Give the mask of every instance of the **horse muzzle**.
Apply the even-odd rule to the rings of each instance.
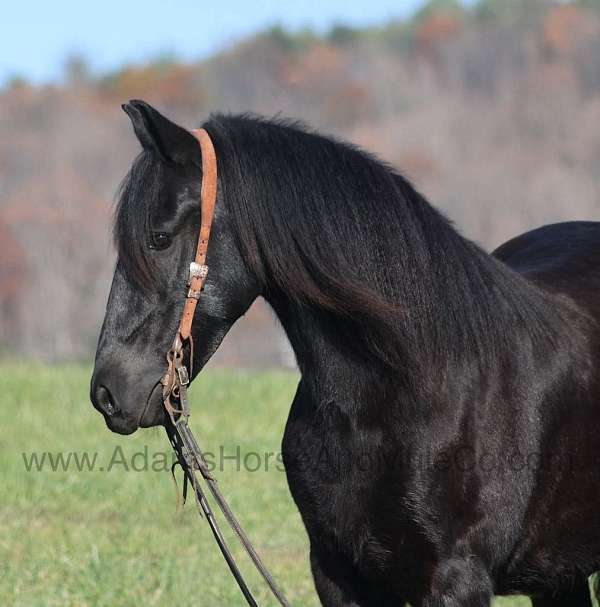
[[[90,392],[90,399],[94,407],[103,415],[106,425],[111,431],[121,434],[131,434],[141,427],[150,427],[164,424],[164,408],[162,404],[162,393],[160,381],[156,380],[152,383],[128,380],[123,374],[103,368],[95,370],[91,383]]]

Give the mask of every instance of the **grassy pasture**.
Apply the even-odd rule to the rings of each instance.
[[[200,520],[191,501],[180,513],[176,513],[175,493],[166,463],[171,457],[165,435],[159,430],[144,430],[126,438],[110,434],[88,400],[89,368],[73,366],[2,365],[0,369],[0,604],[17,607],[131,607],[159,605],[212,606],[243,605],[242,600],[204,521]],[[249,373],[208,371],[194,383],[192,393],[193,425],[206,451],[213,453],[213,462],[219,466],[221,445],[226,458],[222,471],[216,468],[224,493],[294,605],[305,607],[318,605],[308,566],[308,547],[301,521],[293,504],[277,456],[286,416],[297,382],[296,374],[279,372]],[[227,535],[262,605],[273,604],[231,534]],[[496,599],[495,607],[518,607],[530,604],[523,598]],[[72,455],[65,471],[56,454],[78,454],[79,465]],[[53,461],[40,462],[44,452],[53,453]],[[88,454],[88,463],[81,461],[83,452]]]

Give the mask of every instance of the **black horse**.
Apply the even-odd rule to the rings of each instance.
[[[285,122],[216,114],[204,125],[215,144],[219,168],[218,199],[208,255],[209,275],[193,328],[196,347],[193,375],[198,374],[232,325],[259,295],[270,303],[294,348],[301,377],[282,441],[288,482],[310,538],[310,559],[318,595],[325,606],[401,606],[408,600],[414,607],[487,606],[494,594],[529,594],[536,607],[591,606],[587,577],[600,568],[600,326],[600,223],[576,222],[547,226],[515,238],[490,255],[465,238],[396,171],[354,147]],[[200,151],[196,138],[140,100],[124,105],[143,149],[124,182],[114,224],[118,260],[96,357],[90,397],[111,430],[125,434],[164,422],[159,382],[182,309],[188,264],[193,259],[199,226]]]

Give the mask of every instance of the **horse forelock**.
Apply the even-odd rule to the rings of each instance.
[[[114,243],[117,250],[119,267],[128,280],[141,289],[147,290],[153,285],[155,278],[154,266],[148,250],[148,242],[151,229],[151,219],[153,210],[158,203],[161,179],[163,174],[161,161],[149,152],[143,152],[134,161],[130,170],[120,185],[117,205],[114,213],[113,235]]]

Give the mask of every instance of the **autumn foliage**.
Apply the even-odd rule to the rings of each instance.
[[[600,207],[600,1],[573,2],[483,0],[468,10],[452,0],[436,0],[410,20],[360,30],[338,25],[325,35],[272,28],[201,62],[184,64],[171,56],[99,76],[90,76],[81,61],[72,61],[63,86],[33,87],[17,78],[0,90],[0,349],[50,359],[87,357],[94,348],[113,270],[114,254],[109,236],[113,197],[138,148],[120,104],[130,98],[144,98],[180,122],[193,128],[211,111],[253,111],[268,115],[282,114],[302,119],[319,128],[366,146],[407,174],[435,205],[443,209],[466,235],[490,247],[517,233],[543,223],[572,219],[599,219]],[[291,360],[268,312],[256,307],[235,331],[235,339],[225,344],[221,360],[235,364],[272,364]]]

